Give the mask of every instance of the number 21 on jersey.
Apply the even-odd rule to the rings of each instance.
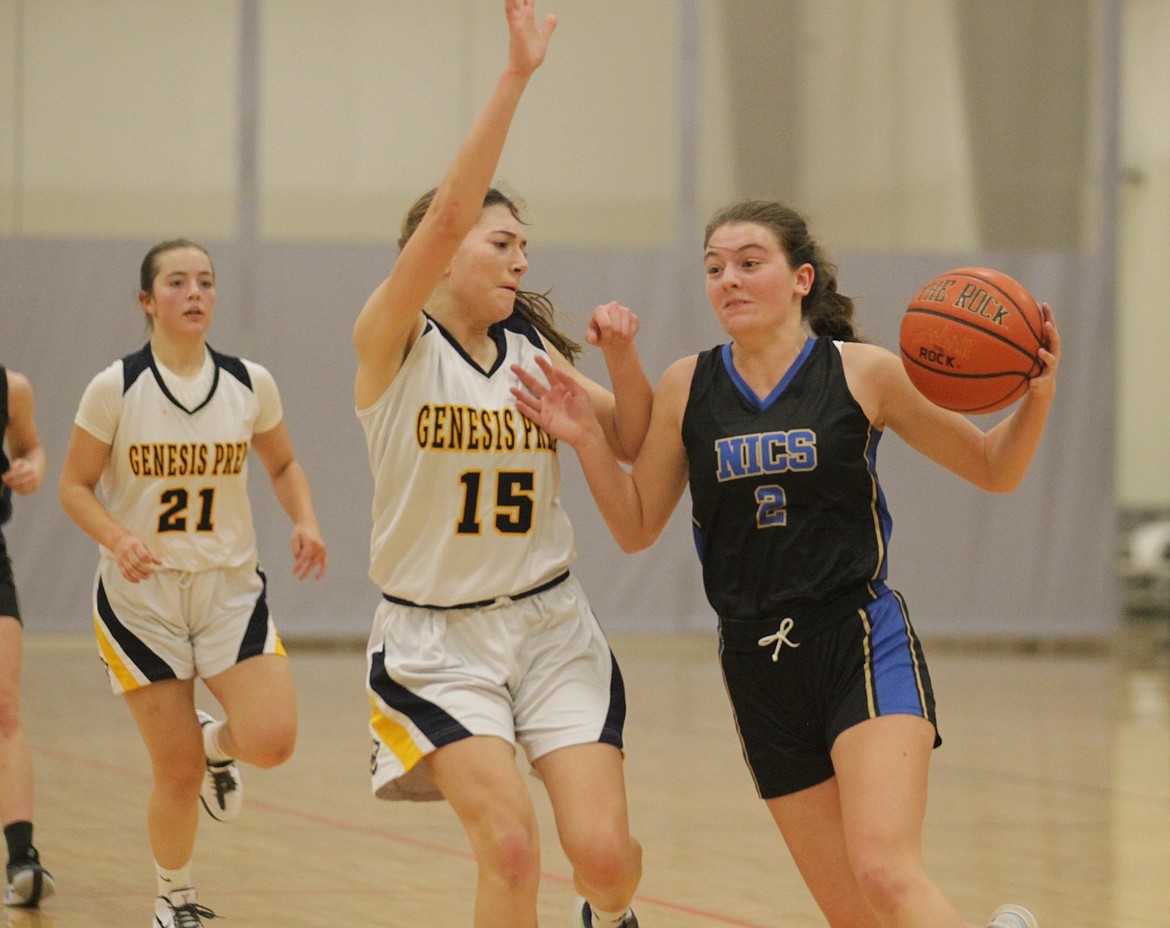
[[[193,530],[201,532],[210,532],[214,530],[213,512],[215,491],[215,487],[207,487],[199,490],[195,494],[197,498],[193,506],[189,491],[184,486],[163,491],[160,497],[160,504],[164,507],[158,518],[158,533],[187,532],[189,519],[193,519]]]

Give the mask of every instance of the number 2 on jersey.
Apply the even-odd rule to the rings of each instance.
[[[785,526],[787,522],[787,504],[785,491],[779,485],[765,485],[756,488],[755,496],[758,506],[756,519],[758,528],[763,528],[777,526]]]

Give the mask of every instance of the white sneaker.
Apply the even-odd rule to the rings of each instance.
[[[999,907],[992,914],[987,928],[1038,928],[1038,922],[1029,910],[1017,905],[1008,904]]]
[[[41,864],[35,850],[31,850],[27,859],[8,865],[6,874],[7,880],[4,892],[4,904],[11,907],[36,908],[41,901],[55,893],[55,883],[52,876]]]
[[[203,918],[212,919],[217,917],[214,912],[196,903],[196,891],[190,887],[174,890],[166,895],[156,897],[155,915],[151,928],[204,928]]]
[[[238,767],[234,760],[214,762],[207,758],[205,775],[200,794],[201,801],[208,814],[217,821],[228,822],[238,818],[242,809],[243,799],[242,781]],[[202,728],[217,721],[203,710],[196,710]]]

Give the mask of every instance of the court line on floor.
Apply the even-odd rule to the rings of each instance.
[[[475,860],[470,851],[405,835],[374,826],[358,824],[306,811],[296,807],[249,796],[245,801],[246,806],[317,826],[375,838],[400,845],[466,860]],[[149,784],[151,778],[146,772],[57,749],[33,745],[34,753],[52,758],[75,767],[82,767]],[[769,928],[762,923],[744,920],[638,893],[634,902],[640,907],[652,907],[705,919],[717,924],[742,928]],[[572,878],[542,870],[541,880],[572,886]]]

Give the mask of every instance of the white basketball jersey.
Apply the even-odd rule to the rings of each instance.
[[[161,560],[166,568],[192,571],[239,566],[257,558],[256,542],[247,490],[247,459],[257,418],[272,419],[271,409],[261,418],[261,405],[253,384],[253,375],[270,376],[258,365],[208,350],[215,369],[207,396],[190,407],[182,404],[167,387],[148,345],[95,377],[78,413],[78,425],[110,444],[110,456],[99,484],[109,514],[144,542]],[[121,374],[120,409],[102,409],[108,399],[97,396],[119,369]],[[113,435],[100,434],[104,429],[87,423],[112,417]],[[260,432],[275,426],[280,418],[278,410],[275,421],[264,422]],[[103,557],[113,554],[102,547]]]
[[[560,475],[555,441],[519,414],[509,388],[519,385],[510,365],[536,371],[535,356],[547,354],[535,328],[515,316],[491,329],[498,345],[498,358],[490,371],[483,371],[436,322],[430,320],[388,389],[372,406],[357,412],[366,436],[374,482],[370,577],[385,593],[419,605],[449,606],[523,593],[564,572],[575,554],[571,527],[560,501]]]

